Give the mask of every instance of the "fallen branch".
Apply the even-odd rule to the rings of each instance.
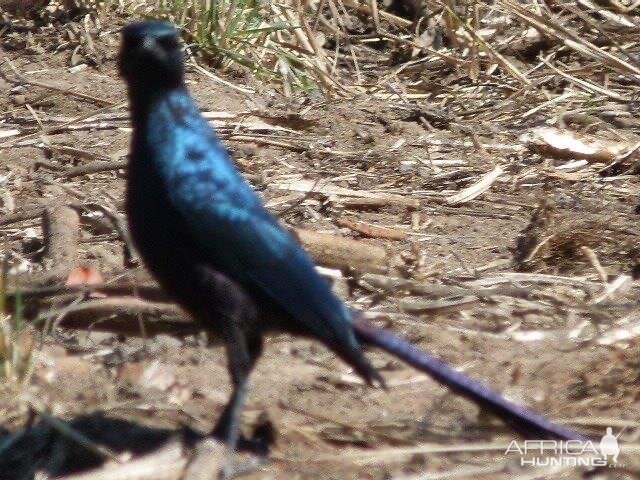
[[[393,269],[395,260],[385,249],[379,246],[337,235],[314,232],[309,230],[295,229],[294,231],[303,246],[309,253],[317,264],[330,268],[335,268],[346,271],[362,273],[368,272],[375,273],[386,273]]]
[[[45,251],[43,263],[47,269],[46,273],[38,279],[41,285],[59,283],[65,280],[67,276],[78,263],[78,247],[80,236],[80,221],[78,213],[72,208],[66,205],[61,205],[50,208],[45,208],[42,217],[42,223]]]
[[[322,266],[360,274],[371,273],[391,273],[401,260],[388,253],[383,247],[366,242],[334,234],[320,233],[304,229],[293,229],[294,233],[302,245],[309,253],[317,264]],[[45,278],[30,275],[28,284],[25,277],[19,277],[23,281],[21,285],[21,295],[26,299],[33,299],[44,298],[55,295],[66,295],[87,292],[97,292],[113,295],[136,295],[153,301],[166,300],[166,296],[152,279],[147,272],[142,270],[136,271],[128,270],[121,280],[111,282],[107,284],[86,286],[64,286],[60,285],[46,286]],[[9,300],[13,298],[15,292],[8,292]],[[9,284],[16,284],[13,278]]]
[[[97,161],[92,163],[68,169],[62,174],[63,177],[69,179],[79,176],[103,172],[108,171],[125,169],[127,166],[127,161]]]
[[[182,336],[197,333],[201,328],[192,321],[188,315],[175,304],[150,302],[134,297],[113,297],[104,299],[89,300],[57,310],[50,310],[38,318],[37,322],[46,322],[55,317],[57,325],[66,328],[120,333],[131,336],[145,336],[161,334],[168,334]]]

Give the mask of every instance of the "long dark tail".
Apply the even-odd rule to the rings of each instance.
[[[436,358],[417,348],[405,340],[386,330],[376,327],[367,321],[354,314],[353,325],[356,336],[360,342],[377,347],[402,360],[418,370],[427,374],[439,382],[483,408],[493,413],[522,434],[532,439],[588,440],[588,438],[568,428],[553,423],[541,415],[508,400],[495,391],[457,371]]]

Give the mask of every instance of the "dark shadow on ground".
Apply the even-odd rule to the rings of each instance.
[[[187,426],[171,428],[161,428],[146,426],[133,421],[109,417],[100,412],[81,416],[69,421],[53,417],[45,418],[19,431],[12,433],[0,425],[0,480],[32,480],[38,472],[45,472],[50,478],[78,473],[101,466],[109,457],[97,449],[117,455],[127,453],[134,458],[156,451],[171,440],[179,442],[187,453],[191,451],[197,443],[209,435],[198,432]],[[255,424],[251,437],[247,439],[242,436],[238,441],[237,451],[248,453],[261,457],[268,457],[269,447],[276,440],[272,424],[268,422]]]
[[[176,437],[191,446],[201,435],[186,427],[176,430],[144,426],[127,420],[110,418],[98,413],[78,417],[68,422],[55,418],[51,421],[45,419],[20,431],[12,433],[0,427],[0,480],[31,480],[37,471],[43,471],[53,477],[75,473],[99,466],[106,460],[104,456],[83,445],[73,437],[73,432],[80,434],[96,444],[103,446],[117,454],[129,452],[136,456],[151,452],[164,444],[171,438]],[[63,433],[61,428],[54,428],[52,422],[58,422],[64,427],[68,427],[71,434]]]

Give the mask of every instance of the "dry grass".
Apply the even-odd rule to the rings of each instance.
[[[3,260],[0,269],[0,384],[10,382],[28,383],[31,375],[34,363],[33,358],[35,350],[34,332],[32,328],[26,324],[23,317],[24,302],[19,290],[13,298],[13,304],[11,308],[7,305],[7,263]]]
[[[241,66],[290,95],[297,89],[307,90],[314,86],[326,94],[343,96],[361,93],[394,97],[399,101],[427,99],[434,105],[454,96],[464,96],[467,108],[482,118],[493,121],[507,118],[513,122],[522,122],[534,112],[552,112],[597,114],[603,108],[611,115],[627,116],[638,105],[634,87],[640,82],[639,29],[635,6],[625,7],[615,1],[605,7],[586,0],[549,4],[533,2],[524,4],[507,0],[469,4],[434,1],[419,3],[395,1],[387,12],[375,2],[362,3],[357,0],[280,1],[264,3],[251,0],[158,0],[154,2],[127,2],[120,0],[99,3],[101,11],[114,9],[124,13],[168,18],[184,28],[188,42],[202,50],[207,61],[228,68],[233,64]],[[92,8],[96,3],[73,0],[74,5]]]

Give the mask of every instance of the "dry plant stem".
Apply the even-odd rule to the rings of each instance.
[[[329,199],[333,203],[339,205],[347,209],[356,210],[378,210],[389,206],[389,200],[382,198],[340,198],[336,199]],[[413,209],[412,205],[399,205],[402,207]]]
[[[573,14],[578,16],[590,27],[596,30],[610,42],[616,49],[624,54],[628,62],[635,65],[636,67],[640,67],[640,64],[636,58],[628,52],[628,51],[615,37],[610,35],[600,26],[600,22],[595,21],[591,18],[577,6],[567,4],[562,6]],[[604,16],[610,20],[614,21],[621,20],[622,26],[627,27],[634,28],[635,24],[626,20],[624,17],[620,17],[604,9],[597,9],[595,4],[588,0],[578,0],[579,3],[592,10],[598,10],[598,14]]]
[[[243,134],[231,134],[228,136],[224,135],[220,135],[220,137],[230,141],[236,141],[246,143],[254,143],[259,146],[272,146],[284,148],[297,152],[304,152],[309,150],[308,145],[297,145],[282,141],[274,140],[264,137],[264,138]]]
[[[420,207],[420,203],[418,199],[400,195],[381,193],[363,190],[354,190],[330,184],[323,184],[319,185],[315,182],[304,180],[301,180],[288,183],[274,183],[272,186],[279,189],[291,191],[320,193],[332,197],[349,197],[362,198],[379,202],[384,202],[388,205],[396,205],[405,207],[411,209],[416,209]]]
[[[555,73],[565,78],[577,86],[582,88],[587,92],[591,94],[595,93],[605,95],[614,100],[620,101],[624,101],[624,97],[610,90],[585,80],[583,80],[564,72],[545,60],[541,60],[545,65]]]
[[[40,131],[31,133],[17,137],[7,142],[0,144],[0,148],[5,148],[10,147],[16,144],[22,144],[25,140],[34,138],[54,132],[61,131],[77,123],[108,111],[126,106],[127,102],[122,102],[122,103],[112,106],[105,107],[79,116],[69,121],[59,125],[50,126]]]
[[[307,23],[304,10],[300,0],[296,0],[294,1],[297,14],[296,23],[301,25],[302,29],[295,29],[294,33],[302,45],[309,53],[314,55],[314,62],[316,66],[324,72],[328,71],[327,65],[330,64],[328,63],[324,49],[318,46],[314,35]]]
[[[465,31],[476,43],[476,45],[480,45],[486,53],[494,58],[496,62],[502,66],[507,71],[517,80],[523,85],[529,85],[530,83],[529,79],[524,75],[509,61],[494,49],[477,34],[474,29],[470,28],[462,21],[458,17],[454,11],[449,6],[445,6],[445,10],[454,18],[456,19],[459,24]]]
[[[407,27],[411,26],[412,22],[406,19],[389,13],[384,11],[379,11],[379,17],[383,18],[390,23],[400,27]],[[356,0],[342,0],[345,5],[365,13],[371,13],[371,6],[364,4],[362,4]]]
[[[465,297],[451,299],[429,300],[406,298],[401,299],[399,303],[400,309],[405,312],[416,314],[418,313],[435,315],[439,315],[462,311],[477,307],[481,304],[480,300],[475,296],[467,296]]]
[[[110,219],[120,238],[125,243],[125,261],[129,266],[141,264],[140,257],[136,249],[128,229],[128,227],[124,218],[117,210],[114,206],[107,206],[95,203],[89,206],[101,212]]]
[[[170,301],[160,287],[147,276],[144,278],[137,279],[124,278],[113,282],[96,285],[79,285],[75,286],[57,285],[46,287],[36,287],[34,288],[24,287],[19,291],[23,298],[30,300],[45,299],[58,296],[70,296],[75,297],[76,294],[83,293],[87,295],[92,292],[96,292],[111,296],[126,295],[137,295],[146,300],[151,301],[167,302]],[[11,301],[15,296],[15,292],[8,292],[7,296]]]
[[[43,146],[45,148],[53,153],[68,155],[72,156],[76,158],[87,160],[100,160],[104,162],[102,163],[112,160],[112,157],[98,153],[75,147],[72,147],[68,145],[47,143]]]
[[[577,52],[600,61],[625,74],[629,74],[635,76],[637,82],[640,75],[640,70],[634,66],[610,53],[598,48],[590,42],[551,19],[546,18],[531,11],[525,7],[516,3],[511,0],[499,0],[498,4],[501,4],[511,13],[515,14],[524,22],[539,30],[543,33],[560,39],[570,48]]]
[[[347,228],[353,231],[361,234],[367,237],[378,238],[393,240],[404,240],[406,237],[406,233],[400,230],[387,227],[383,227],[367,224],[362,222],[354,221],[344,218],[339,218],[335,221],[338,226]]]
[[[59,477],[55,480],[176,480],[180,479],[187,462],[184,454],[182,444],[178,441],[171,441],[163,447],[149,454],[118,465],[95,469],[81,474]]]
[[[227,81],[215,75],[198,64],[190,49],[188,47],[186,50],[194,67],[196,71],[205,76],[217,82],[227,86],[235,90],[247,95],[251,95],[255,94],[255,90],[238,86]]]
[[[371,291],[394,293],[403,292],[415,295],[430,297],[437,299],[446,299],[450,297],[462,298],[472,296],[485,301],[494,301],[494,297],[500,296],[523,299],[533,298],[545,295],[539,292],[535,292],[528,288],[515,285],[500,285],[488,288],[475,288],[471,286],[456,282],[452,285],[430,284],[419,281],[370,273],[361,276],[358,282],[361,287]]]
[[[606,285],[608,281],[608,277],[598,258],[596,254],[593,250],[585,246],[580,247],[580,249],[587,258],[598,274],[602,282]]]
[[[313,189],[308,192],[304,193],[302,196],[292,203],[286,208],[278,213],[278,217],[282,217],[287,213],[294,210],[301,205],[306,200],[311,197],[313,193]],[[320,178],[318,178],[315,183],[313,188],[315,189],[320,182]]]
[[[480,180],[452,196],[447,198],[447,202],[453,205],[457,205],[471,201],[489,189],[499,176],[503,174],[504,170],[498,165],[491,171],[482,176]]]

